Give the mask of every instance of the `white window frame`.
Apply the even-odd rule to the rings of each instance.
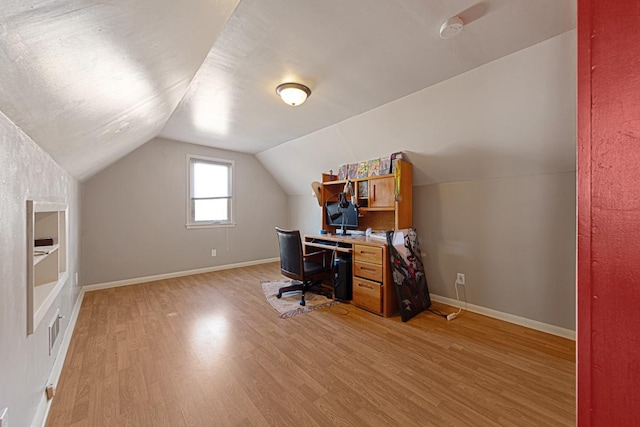
[[[197,155],[188,154],[186,163],[187,177],[186,181],[187,185],[186,200],[186,229],[203,228],[235,227],[235,185],[235,162],[231,160],[215,158]],[[194,221],[194,198],[192,197],[193,185],[193,174],[192,161],[197,160],[228,166],[230,168],[229,175],[230,194],[229,213],[229,221]]]

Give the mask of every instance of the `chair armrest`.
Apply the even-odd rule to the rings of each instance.
[[[305,258],[315,256],[322,254],[323,254],[327,251],[321,250],[319,251],[313,252],[305,254],[303,257]]]
[[[326,267],[325,262],[325,255],[327,251],[323,250],[322,250],[314,252],[303,255],[303,260],[310,260],[313,258],[318,258],[318,256],[321,256],[321,262],[324,267]]]

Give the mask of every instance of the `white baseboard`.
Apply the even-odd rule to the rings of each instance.
[[[467,311],[476,313],[508,322],[554,335],[576,341],[576,333],[575,331],[533,320],[472,304],[467,304]],[[457,300],[437,295],[430,294],[432,300],[455,307],[459,307]]]
[[[85,293],[84,289],[81,288],[70,316],[68,324],[57,355],[46,385],[52,385],[56,387],[59,380],[76,324],[79,313]],[[43,392],[31,427],[45,427],[46,422],[52,400],[48,400]]]
[[[82,286],[85,291],[91,291],[131,285],[173,278],[205,273],[250,266],[279,261],[279,257],[273,258],[224,265],[177,272],[121,280],[117,281],[95,284]]]

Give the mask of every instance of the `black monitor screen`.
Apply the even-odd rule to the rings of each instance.
[[[356,208],[353,203],[349,202],[347,207],[340,207],[340,202],[326,202],[326,216],[327,224],[331,226],[348,228],[358,228],[358,213]]]

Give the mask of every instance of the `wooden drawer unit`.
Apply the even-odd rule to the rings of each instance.
[[[385,252],[383,247],[379,246],[375,246],[356,244],[353,248],[353,303],[360,307],[374,312],[378,314],[384,314],[384,302],[385,264]]]
[[[353,274],[356,276],[379,282],[383,282],[383,269],[382,265],[360,262],[353,262]]]
[[[327,250],[352,254],[351,266],[352,278],[352,294],[351,303],[356,306],[387,318],[397,312],[398,306],[395,289],[391,275],[391,267],[389,262],[387,245],[383,241],[362,236],[336,236],[329,234],[323,235],[305,235],[305,245],[310,249],[320,248]]]
[[[360,245],[356,244],[353,249],[354,257],[355,262],[362,261],[382,265],[383,261],[383,248],[374,246]]]
[[[379,283],[353,276],[353,302],[358,306],[378,313],[382,313],[382,287]]]

